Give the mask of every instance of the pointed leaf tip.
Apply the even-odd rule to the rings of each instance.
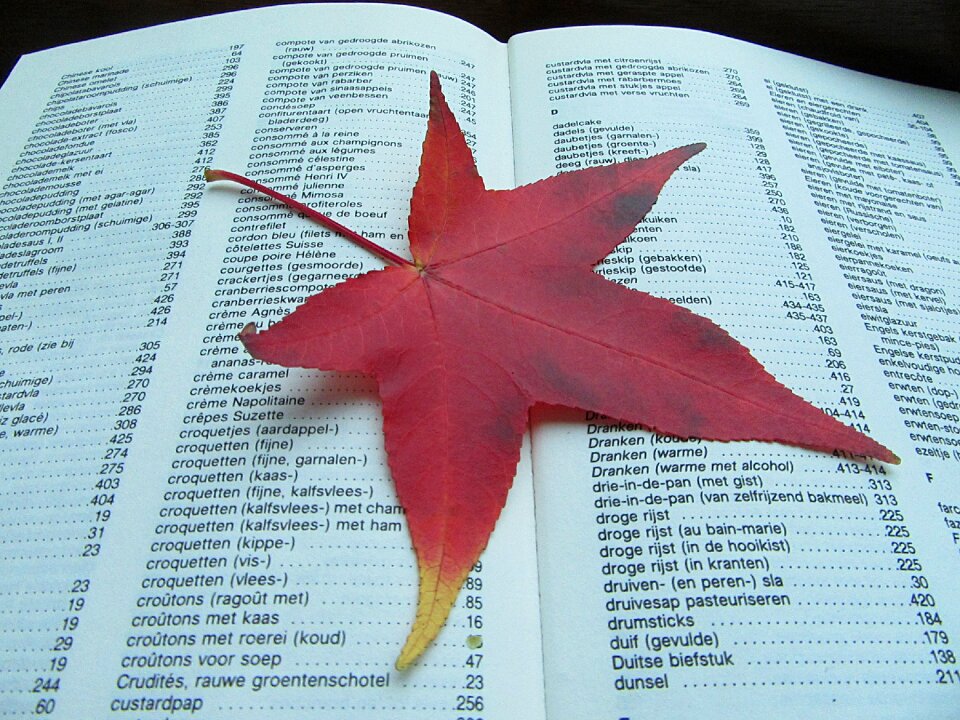
[[[445,97],[443,93],[439,76],[436,71],[431,70],[430,75],[430,87],[429,91],[430,103],[430,109],[435,110],[440,105],[446,105]]]
[[[703,151],[707,148],[707,144],[703,142],[699,142],[688,145],[683,148],[688,151],[685,160],[689,159]]]
[[[463,583],[472,567],[472,563],[465,567],[440,569],[440,567],[421,565],[420,572],[419,593],[416,617],[395,664],[396,669],[402,671],[414,663],[432,643],[443,627],[456,601]],[[444,582],[445,574],[452,576]]]

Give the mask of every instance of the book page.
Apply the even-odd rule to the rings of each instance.
[[[397,6],[329,5],[276,8],[179,23],[25,57],[0,93],[2,196],[0,213],[0,463],[3,469],[0,644],[3,717],[138,718],[539,718],[543,709],[530,467],[526,459],[494,537],[437,641],[411,669],[398,673],[392,666],[413,620],[417,585],[415,560],[384,456],[379,401],[372,379],[265,365],[246,356],[235,335],[249,321],[264,327],[328,285],[383,265],[378,259],[263,197],[227,184],[205,187],[201,172],[207,165],[241,172],[299,198],[398,253],[407,254],[406,223],[428,112],[428,73],[434,68],[492,187],[513,184],[505,47],[483,33],[446,16]]]
[[[744,344],[780,381],[828,413],[888,445],[903,458],[902,466],[763,444],[680,441],[586,411],[544,410],[534,427],[533,448],[548,717],[633,720],[667,712],[671,718],[905,718],[947,716],[960,701],[960,483],[960,323],[960,258],[956,242],[960,219],[958,96],[891,83],[696,32],[604,28],[535,33],[514,38],[510,43],[518,183],[592,165],[645,156],[702,141],[708,147],[673,174],[646,220],[596,270],[606,278],[674,301],[716,321]]]

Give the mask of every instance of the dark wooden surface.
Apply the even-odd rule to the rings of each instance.
[[[704,29],[875,74],[925,85],[960,90],[960,0],[552,0],[415,0],[405,3],[437,9],[467,19],[502,40],[518,32],[551,27],[590,24],[628,24],[661,25]],[[71,42],[180,19],[276,3],[249,0],[6,0],[0,13],[0,78],[5,79],[20,54]]]

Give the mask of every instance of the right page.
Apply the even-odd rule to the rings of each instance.
[[[584,411],[542,410],[534,420],[533,451],[548,717],[633,720],[668,710],[671,718],[905,718],[954,716],[960,700],[960,305],[960,139],[958,95],[885,81],[708,34],[664,29],[584,28],[520,35],[510,43],[517,183],[592,165],[642,157],[699,141],[708,146],[669,179],[656,206],[626,241],[596,269],[609,279],[674,301],[716,321],[744,344],[780,381],[825,411],[884,443],[904,459],[898,466],[759,443],[680,441]]]

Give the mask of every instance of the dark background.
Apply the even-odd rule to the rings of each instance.
[[[960,0],[667,0],[556,0],[549,2],[514,0],[414,0],[405,3],[441,10],[473,22],[502,41],[519,32],[558,26],[600,24],[662,25],[707,30],[882,76],[960,91]],[[20,54],[72,42],[175,20],[271,4],[284,4],[245,0],[6,0],[0,13],[0,76],[4,81]]]

